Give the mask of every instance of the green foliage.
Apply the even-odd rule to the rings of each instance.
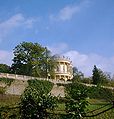
[[[112,101],[114,98],[114,91],[113,90],[108,88],[104,88],[100,86],[90,86],[92,87],[81,84],[76,83],[78,84],[73,83],[75,84],[67,84],[66,87],[67,92],[70,96],[71,97],[74,99],[74,96],[76,100],[77,99],[81,97],[81,98],[85,97],[84,98],[88,97],[92,99],[102,99],[108,101]],[[81,89],[81,93],[80,91]]]
[[[29,87],[36,89],[38,92],[39,90],[40,95],[41,93],[43,94],[46,93],[44,94],[48,94],[51,90],[53,86],[53,83],[50,82],[46,80],[42,81],[44,80],[40,80],[34,79],[36,80],[28,80]]]
[[[103,85],[108,83],[110,78],[109,75],[106,74],[101,70],[96,67],[96,65],[94,65],[93,73],[92,80],[93,80],[93,84],[98,85]]]
[[[93,84],[97,84],[96,85],[100,83],[101,79],[100,81],[100,74],[99,70],[96,66],[95,64],[93,71],[93,75],[92,78],[93,80]]]
[[[11,84],[14,80],[15,79],[5,78],[0,78],[0,82],[2,82],[8,85],[9,87]]]
[[[74,84],[67,84],[65,85],[66,89],[65,87],[66,91],[66,94],[67,92],[69,96],[74,99],[74,96],[76,100],[77,99],[79,98],[79,100],[81,96],[81,98],[85,97],[83,98],[89,97],[91,99],[102,99],[108,101],[112,101],[114,98],[114,91],[113,90],[108,88],[104,88],[100,86],[90,86],[92,87],[81,84],[77,83],[72,83]],[[81,93],[80,91],[81,89]],[[77,94],[78,92],[78,96]]]
[[[21,43],[14,48],[14,54],[13,63],[11,68],[13,73],[15,73],[25,75],[35,76],[40,77],[45,77],[46,79],[47,75],[47,71],[48,69],[48,73],[52,76],[54,68],[54,60],[53,62],[52,57],[49,50],[48,50],[44,47],[43,47],[39,44],[37,43],[27,42],[23,42]]]
[[[114,87],[114,80],[109,80],[106,86]]]
[[[87,93],[88,95],[88,91],[86,87],[80,84],[76,83],[71,83],[73,84],[68,84],[66,87],[67,94],[66,97],[68,100],[66,103],[66,110],[69,114],[70,118],[77,119],[79,119],[82,115],[83,114],[85,113],[85,109],[88,104],[88,101],[85,99],[88,97]]]
[[[20,108],[21,118],[24,119],[43,119],[47,117],[47,111],[49,110],[53,110],[56,106],[56,98],[50,95],[49,93],[50,89],[51,91],[52,85],[50,82],[46,81],[45,81],[32,80],[28,82],[29,84],[21,98]]]
[[[31,94],[29,94],[24,97],[23,98],[21,102],[21,109],[20,107],[21,117],[23,119],[30,119],[28,118],[35,119],[33,118],[38,119],[42,119],[46,117],[47,117],[47,109],[49,110],[53,110],[56,105],[55,104],[56,101],[55,98],[50,95],[44,95],[46,94],[40,95],[38,94],[40,93],[35,92],[37,93],[32,93],[31,91]]]
[[[10,66],[9,66],[5,64],[0,64],[0,72],[3,73],[9,73],[10,71]]]
[[[65,94],[76,100],[85,99],[86,98],[88,93],[86,92],[88,92],[86,86],[83,85],[78,83],[70,83],[72,84],[67,84],[65,90],[66,88],[67,94]]]

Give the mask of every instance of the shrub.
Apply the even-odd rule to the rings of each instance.
[[[88,101],[85,99],[88,97],[87,93],[88,95],[88,91],[87,89],[84,85],[76,83],[71,83],[73,84],[69,84],[66,86],[66,90],[67,94],[66,97],[68,100],[66,103],[66,110],[68,113],[69,118],[80,118],[82,115],[83,114],[85,113],[85,109],[88,104]]]
[[[37,80],[36,78],[35,80],[28,80],[28,83],[30,88],[31,87],[37,89],[37,91],[40,91],[40,93],[42,92],[42,93],[45,93],[48,94],[51,90],[53,86],[53,83],[50,82],[45,80],[43,81],[43,80]],[[42,91],[43,91],[43,92]]]
[[[42,119],[47,118],[47,110],[53,110],[56,106],[56,98],[50,95],[49,92],[51,90],[52,84],[51,82],[46,81],[30,80],[32,81],[28,81],[29,85],[24,92],[25,93],[21,96],[20,111],[21,115],[21,119]]]

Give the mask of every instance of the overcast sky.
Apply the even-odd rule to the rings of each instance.
[[[0,0],[0,63],[5,63],[9,65],[12,63],[13,54],[12,53],[15,46],[23,41],[39,42],[43,46],[47,46],[51,50],[53,54],[64,54],[65,56],[69,56],[72,61],[74,66],[75,66],[89,77],[92,73],[93,66],[96,65],[104,71],[114,74],[114,0]]]

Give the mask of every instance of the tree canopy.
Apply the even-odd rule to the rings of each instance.
[[[10,71],[10,66],[9,66],[5,64],[0,64],[0,72],[3,73],[9,73]]]
[[[14,48],[14,56],[13,60],[12,69],[13,73],[16,73],[26,75],[42,77],[47,77],[47,76],[49,73],[52,77],[54,74],[54,60],[52,58],[50,51],[45,47],[44,47],[37,43],[27,42],[23,42],[21,43]]]

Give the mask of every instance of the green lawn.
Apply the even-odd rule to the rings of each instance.
[[[87,110],[94,110],[104,106],[110,103],[104,100],[98,99],[88,99],[89,105],[88,103]]]

